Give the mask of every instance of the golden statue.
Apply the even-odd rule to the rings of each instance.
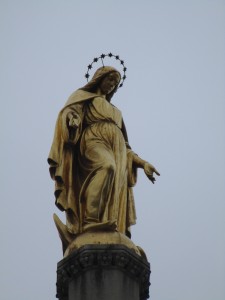
[[[104,66],[98,69],[91,80],[84,86],[72,94],[59,114],[56,124],[54,137],[48,160],[51,176],[55,183],[55,190],[56,206],[66,213],[66,226],[54,214],[54,219],[62,241],[64,252],[76,237],[84,233],[89,233],[89,237],[104,231],[104,236],[111,232],[117,232],[130,238],[130,226],[136,223],[135,205],[132,189],[136,182],[137,174],[137,168],[143,168],[149,179],[154,183],[154,173],[160,175],[156,169],[149,163],[143,160],[133,152],[129,144],[126,131],[121,112],[111,102],[112,97],[117,89],[121,79],[121,75],[114,67]]]

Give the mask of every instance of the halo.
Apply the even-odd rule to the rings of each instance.
[[[101,59],[101,61],[104,68],[104,64],[103,61],[105,57],[114,58],[117,60],[119,60],[121,65],[122,65],[123,69],[123,76],[120,78],[122,79],[121,82],[118,87],[119,88],[123,86],[123,83],[126,78],[126,73],[127,69],[124,64],[124,60],[121,60],[119,56],[120,55],[115,55],[110,52],[111,53],[106,54],[102,54],[98,57],[95,57],[92,62],[93,63],[89,64],[87,68],[88,68],[86,75],[85,73],[85,78],[86,78],[88,82],[88,80],[90,76],[89,71],[93,68],[93,64],[97,62]]]

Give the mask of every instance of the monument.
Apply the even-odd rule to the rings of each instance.
[[[145,299],[149,298],[149,287],[150,265],[143,250],[132,242],[130,228],[136,221],[135,205],[132,188],[136,183],[137,177],[137,169],[142,168],[152,183],[155,181],[154,174],[160,175],[154,166],[142,159],[131,149],[121,112],[110,102],[117,89],[123,86],[127,70],[123,61],[116,55],[109,53],[95,58],[88,68],[85,78],[89,79],[89,71],[93,68],[93,64],[99,61],[103,64],[94,74],[91,80],[72,94],[60,112],[57,119],[53,141],[48,160],[50,167],[50,174],[55,183],[55,205],[66,214],[66,225],[54,214],[54,220],[61,239],[64,257],[57,265],[57,297],[61,300],[100,300],[127,299],[132,300]],[[122,67],[123,76],[116,68],[109,66],[104,66],[103,61],[106,57],[116,59]]]

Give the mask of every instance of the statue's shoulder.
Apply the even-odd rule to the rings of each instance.
[[[97,95],[93,93],[88,92],[80,89],[77,90],[71,94],[66,103],[65,102],[65,107],[75,104],[82,103],[95,98]]]

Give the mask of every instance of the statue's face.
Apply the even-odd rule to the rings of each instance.
[[[101,81],[101,82],[99,87],[103,95],[106,95],[112,92],[113,90],[118,84],[120,80],[120,77],[118,73],[114,72],[113,72],[109,74]]]

